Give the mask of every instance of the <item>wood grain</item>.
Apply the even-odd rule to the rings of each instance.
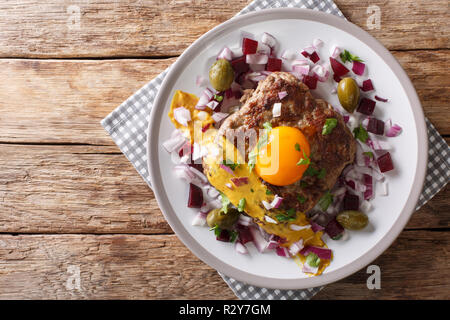
[[[114,143],[99,124],[100,120],[132,94],[171,64],[176,59],[150,60],[38,60],[0,59],[1,76],[0,87],[0,122],[0,142],[30,143],[67,143],[113,145]],[[450,68],[450,50],[442,51],[420,51],[394,52],[395,56],[404,67],[411,78],[422,102],[425,113],[442,134],[450,134],[450,123],[444,114],[450,114],[450,79],[441,71]]]
[[[16,0],[4,2],[0,5],[0,57],[38,57],[42,58],[65,57],[112,57],[173,56],[178,55],[200,36],[215,26],[229,19],[248,4],[251,0],[172,0],[134,1],[118,0],[108,4],[97,0],[76,2],[67,0],[61,1]],[[448,2],[444,0],[399,0],[393,1],[375,0],[341,0],[335,2],[350,21],[367,30],[389,49],[398,50],[449,48]],[[381,9],[381,20],[380,29],[368,30],[367,21],[371,14],[367,14],[368,7],[376,5]]]
[[[174,235],[22,235],[16,236],[0,235],[0,299],[212,299],[235,299],[234,295],[217,273],[190,253]],[[449,299],[450,281],[441,275],[450,272],[448,263],[450,243],[446,232],[421,231],[404,231],[390,249],[373,263],[381,267],[381,290],[368,290],[366,286],[367,277],[366,268],[346,279],[326,287],[316,298],[321,299],[335,298],[342,299],[346,298],[391,299],[398,298],[419,299]],[[80,273],[80,291],[72,279],[78,269]],[[419,257],[416,248],[421,248]]]
[[[167,233],[172,232],[162,215],[152,192],[125,157],[115,147],[93,146],[49,146],[19,145],[2,145],[0,161],[0,232],[25,233],[138,233],[148,234]],[[448,199],[450,195],[450,188],[447,188],[417,212],[409,223],[407,228],[448,228],[450,224],[450,215],[448,211]]]

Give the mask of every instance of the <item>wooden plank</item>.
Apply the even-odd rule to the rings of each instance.
[[[215,271],[191,254],[174,235],[22,235],[16,236],[0,235],[0,299],[186,299],[233,299],[234,295]],[[450,272],[448,261],[450,245],[447,232],[419,231],[405,231],[387,252],[373,263],[381,267],[381,290],[367,290],[366,283],[368,275],[364,269],[346,279],[330,285],[317,295],[317,299],[346,298],[392,299],[396,298],[411,299],[449,299],[450,283],[444,275]],[[79,270],[80,278],[78,291],[75,278]],[[416,254],[420,247],[420,257]]]
[[[367,274],[366,267],[351,276],[336,283],[326,286],[320,293],[316,295],[315,299],[440,299],[450,299],[450,280],[445,275],[450,273],[449,257],[450,247],[449,232],[421,231],[404,231],[391,247],[370,265],[378,265],[381,270],[381,289],[368,290],[367,285],[367,278],[373,273]]]
[[[172,63],[176,59],[152,60],[21,60],[0,59],[1,76],[0,87],[0,106],[1,112],[0,142],[65,143],[76,143],[113,145],[112,141],[99,124],[100,120],[108,114],[128,97]],[[450,79],[441,71],[450,68],[450,50],[442,51],[424,51],[396,52],[395,56],[405,68],[415,85],[427,116],[442,134],[450,134],[450,122],[442,115],[450,113]],[[38,115],[40,121],[35,121]]]
[[[1,145],[0,168],[0,232],[19,233],[135,233],[151,234],[172,232],[162,215],[152,192],[125,157],[119,153],[116,147],[86,146],[41,146]],[[448,228],[450,224],[448,210],[450,195],[450,188],[447,188],[412,216],[407,228]]]
[[[200,36],[217,25],[229,19],[248,4],[251,0],[173,0],[133,1],[119,0],[108,6],[99,0],[78,2],[68,1],[56,1],[17,0],[0,3],[0,57],[38,57],[42,58],[65,57],[104,57],[173,56],[178,55]],[[427,1],[407,0],[384,1],[380,0],[340,0],[336,2],[350,21],[367,30],[389,48],[398,50],[448,48],[448,3],[444,0]],[[378,6],[381,15],[379,28],[370,29],[372,24],[366,22],[374,13],[367,13],[369,6]]]

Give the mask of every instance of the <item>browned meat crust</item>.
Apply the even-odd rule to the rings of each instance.
[[[272,127],[283,126],[298,127],[307,138],[311,148],[311,156],[312,166],[317,169],[325,168],[326,172],[325,178],[320,179],[316,176],[305,176],[294,184],[286,186],[276,186],[265,183],[273,192],[284,198],[283,205],[287,208],[293,207],[305,212],[313,208],[322,195],[328,190],[333,187],[337,179],[346,165],[354,161],[356,144],[352,134],[345,124],[341,115],[334,110],[326,101],[314,98],[307,87],[292,74],[284,72],[274,72],[261,82],[255,90],[244,95],[244,104],[241,109],[226,119],[220,128],[219,133],[223,135],[227,129],[236,129],[263,128],[264,122],[270,122]],[[339,122],[330,135],[322,135],[322,128],[327,118],[336,118]],[[281,116],[274,118],[272,114],[272,109],[275,102],[282,102],[282,109]],[[288,95],[281,101],[277,93],[282,91],[286,91]],[[302,205],[297,199],[298,194],[304,196],[306,200]],[[248,149],[254,146],[247,146]]]

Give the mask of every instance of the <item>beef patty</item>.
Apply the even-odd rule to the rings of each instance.
[[[288,126],[300,129],[309,142],[311,150],[311,162],[310,166],[317,170],[325,169],[326,175],[320,179],[317,175],[304,174],[301,180],[286,186],[276,186],[263,181],[272,192],[284,198],[283,205],[285,209],[294,207],[300,211],[306,212],[312,209],[325,192],[334,186],[344,167],[354,161],[356,147],[356,143],[352,134],[345,124],[341,115],[333,109],[331,105],[321,99],[315,99],[311,94],[307,86],[290,73],[284,72],[273,72],[264,80],[259,82],[258,87],[254,90],[247,91],[242,98],[243,106],[224,121],[219,130],[219,135],[225,135],[227,129],[243,130],[250,129],[262,129],[265,122],[270,122],[273,128],[280,126]],[[322,135],[322,129],[327,118],[337,118],[337,125],[329,135]],[[281,117],[273,117],[272,111],[273,105],[278,102],[282,102]],[[281,100],[277,94],[283,91],[287,92],[287,96]],[[254,146],[247,143],[246,156]],[[303,196],[306,200],[301,204],[297,196]]]

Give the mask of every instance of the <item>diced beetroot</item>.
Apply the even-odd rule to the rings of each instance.
[[[192,145],[188,142],[186,142],[179,151],[179,156],[181,157],[186,154],[192,154],[193,152],[193,145]]]
[[[359,112],[366,115],[372,115],[373,112],[376,104],[376,102],[370,99],[366,98],[362,98],[360,102],[359,106],[357,110]]]
[[[242,96],[242,92],[240,91],[235,91],[234,94],[234,98],[236,99],[240,99]]]
[[[245,55],[241,57],[233,60],[231,62],[233,69],[236,73],[237,74],[239,74],[247,72],[249,70],[249,66],[246,62],[246,58]]]
[[[361,75],[360,76],[364,74],[365,66],[365,64],[361,62],[355,61],[353,61],[352,71],[357,75]]]
[[[365,187],[366,185],[366,190],[364,193],[364,199],[366,200],[370,200],[368,199],[372,198],[373,192],[373,180],[372,176],[368,175],[369,174],[365,174],[363,175],[364,183]]]
[[[371,80],[370,79],[366,79],[368,80],[363,81],[362,85],[361,90],[365,92],[374,90],[374,88]]]
[[[358,196],[347,193],[344,197],[343,202],[343,210],[358,210],[359,208],[359,198]]]
[[[354,181],[350,180],[347,180],[345,181],[346,185],[347,185],[354,190],[355,190],[356,186]]]
[[[345,66],[335,59],[331,57],[330,58],[330,64],[334,72],[337,76],[341,77],[348,73],[349,71]]]
[[[316,89],[317,85],[317,78],[313,76],[305,75],[302,80],[302,82],[308,86],[308,88],[312,90]]]
[[[233,91],[230,87],[229,89],[225,91],[225,97],[228,98],[232,98],[234,95]]]
[[[243,54],[245,55],[249,54],[253,54],[257,52],[258,42],[254,40],[247,38],[243,38],[242,49]]]
[[[344,231],[344,228],[339,224],[335,218],[331,220],[330,220],[325,228],[325,232],[333,239],[335,240],[339,239],[342,235]]]
[[[369,118],[367,126],[367,131],[378,135],[383,135],[384,133],[384,125],[385,125],[383,121],[370,117],[372,118]]]
[[[315,51],[309,56],[310,59],[313,63],[317,63],[320,59],[320,58],[316,51]]]
[[[238,224],[237,227],[237,228],[239,235],[239,241],[243,244],[253,241],[253,238],[249,228],[247,226],[243,226]]]
[[[383,98],[376,95],[375,96],[374,98],[378,101],[385,102],[389,101],[388,100],[388,99]]]
[[[333,74],[333,78],[335,82],[339,83],[339,82],[343,79],[336,74]]]
[[[269,71],[275,72],[276,71],[281,71],[282,61],[281,59],[273,58],[268,57],[268,62],[266,66],[266,70]]]
[[[311,228],[313,232],[316,232],[324,230],[324,227],[312,221],[311,222]]]
[[[389,152],[388,152],[383,155],[377,158],[377,162],[381,172],[386,172],[394,169],[393,163]]]
[[[301,53],[304,57],[309,58],[310,54],[308,52],[304,51],[301,52]]]
[[[190,182],[189,189],[188,208],[199,208],[202,206],[203,202],[203,193],[202,189],[195,185],[191,183]]]
[[[219,235],[219,236],[216,237],[216,240],[225,242],[229,242],[230,240],[230,234],[228,230],[222,229]]]

